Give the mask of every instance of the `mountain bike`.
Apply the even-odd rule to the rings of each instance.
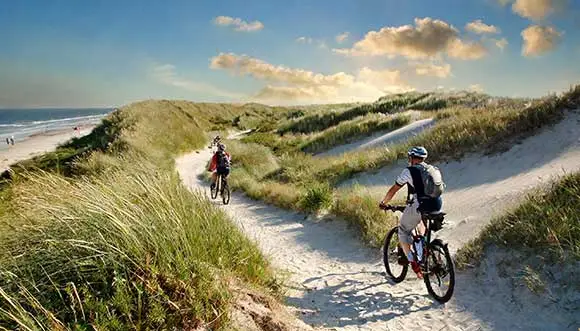
[[[212,199],[216,199],[219,191],[223,204],[227,205],[230,201],[230,191],[229,186],[227,180],[222,174],[218,174],[217,180],[216,181],[216,185],[212,188],[210,184],[211,196]]]
[[[431,234],[443,228],[445,213],[441,212],[434,213],[422,213],[421,218],[421,222],[425,228],[425,233],[421,234],[419,224],[413,231],[413,243],[410,247],[415,260],[419,263],[423,275],[423,279],[430,295],[438,302],[444,303],[450,300],[453,294],[455,283],[455,273],[452,260],[448,249],[448,245],[439,239],[432,239]],[[398,226],[390,230],[385,238],[383,249],[383,260],[387,274],[396,283],[402,282],[405,278],[409,267],[409,262],[402,249],[399,244],[398,231]],[[403,212],[406,206],[395,206],[385,205],[380,208],[384,210],[398,211]],[[437,289],[443,290],[438,294]]]

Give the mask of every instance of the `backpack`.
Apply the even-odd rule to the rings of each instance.
[[[230,168],[230,161],[226,154],[222,151],[218,151],[217,154],[217,167],[221,169],[226,169]]]
[[[424,163],[421,163],[407,168],[410,170],[413,180],[416,192],[420,197],[424,196],[432,198],[438,198],[444,191],[446,186],[442,178],[442,174],[438,168],[432,165]]]

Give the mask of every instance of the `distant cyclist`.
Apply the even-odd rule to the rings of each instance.
[[[218,143],[217,150],[212,157],[208,170],[208,171],[212,172],[212,176],[211,189],[213,190],[216,184],[218,175],[222,175],[224,179],[227,178],[230,172],[231,158],[230,154],[226,152],[226,147],[223,143]]]
[[[424,162],[429,153],[423,146],[416,146],[408,150],[408,158],[409,166],[403,170],[380,203],[381,206],[387,205],[391,201],[394,196],[404,185],[408,185],[408,190],[407,205],[400,220],[398,233],[400,245],[408,261],[410,261],[412,268],[419,278],[422,278],[422,273],[418,262],[414,260],[410,247],[413,241],[412,235],[412,231],[421,221],[421,213],[428,213],[440,211],[442,207],[442,199],[440,195],[445,187],[441,178],[441,174],[437,168]],[[407,263],[407,261],[399,261],[402,263]]]

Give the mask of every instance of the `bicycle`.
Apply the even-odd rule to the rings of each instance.
[[[228,183],[227,182],[227,178],[223,177],[224,176],[220,174],[219,173],[214,187],[212,188],[210,185],[211,197],[212,199],[216,199],[219,191],[222,199],[223,204],[225,205],[229,204],[231,195]]]
[[[419,262],[428,293],[439,303],[444,303],[450,300],[453,294],[455,283],[455,273],[452,260],[448,248],[448,244],[439,239],[431,239],[431,233],[439,231],[443,226],[446,213],[440,212],[434,213],[422,213],[421,222],[425,227],[425,235],[420,235],[419,224],[413,231],[413,243],[410,247],[415,260]],[[408,271],[409,262],[402,249],[399,244],[398,231],[398,226],[390,230],[385,238],[383,249],[383,260],[387,274],[396,283],[402,282],[405,278]],[[384,210],[398,211],[403,212],[406,206],[395,206],[385,205],[380,208]],[[447,290],[441,294],[436,293],[434,285],[440,288],[444,285],[447,285]],[[400,267],[400,272],[398,272],[396,267]],[[448,280],[444,279],[449,276]]]

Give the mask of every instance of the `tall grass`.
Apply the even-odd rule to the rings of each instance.
[[[553,183],[551,187],[542,192],[531,193],[524,202],[512,211],[503,216],[496,218],[474,239],[458,251],[456,258],[460,266],[472,265],[480,262],[488,246],[492,245],[519,250],[533,250],[536,255],[545,257],[547,261],[555,261],[572,258],[580,261],[580,171],[563,177]]]
[[[0,193],[0,326],[10,329],[19,327],[23,329],[192,329],[204,326],[213,329],[227,328],[228,308],[232,295],[232,283],[244,286],[275,287],[274,279],[265,260],[254,244],[247,240],[223,213],[199,195],[191,193],[183,187],[175,173],[173,159],[181,152],[205,147],[205,130],[216,121],[216,108],[221,118],[232,119],[249,111],[246,106],[201,105],[176,101],[139,102],[124,108],[108,117],[110,128],[99,127],[89,136],[66,145],[73,156],[64,163],[48,163],[39,158],[20,164],[20,169],[7,178]],[[67,171],[55,171],[54,165],[62,165]],[[103,139],[102,132],[110,133]]]
[[[383,115],[373,115],[369,117],[364,117],[359,120],[344,122],[336,126],[323,131],[318,135],[302,144],[301,150],[308,153],[314,153],[323,151],[339,145],[345,144],[364,137],[376,132],[388,130],[394,130],[410,123],[411,119],[410,116],[398,116],[387,118]]]
[[[296,133],[310,133],[323,130],[336,125],[342,122],[351,120],[358,117],[374,113],[390,114],[399,111],[423,97],[423,95],[408,95],[402,94],[370,104],[365,104],[356,106],[341,112],[320,113],[306,116],[283,126],[277,130],[277,134]]]

